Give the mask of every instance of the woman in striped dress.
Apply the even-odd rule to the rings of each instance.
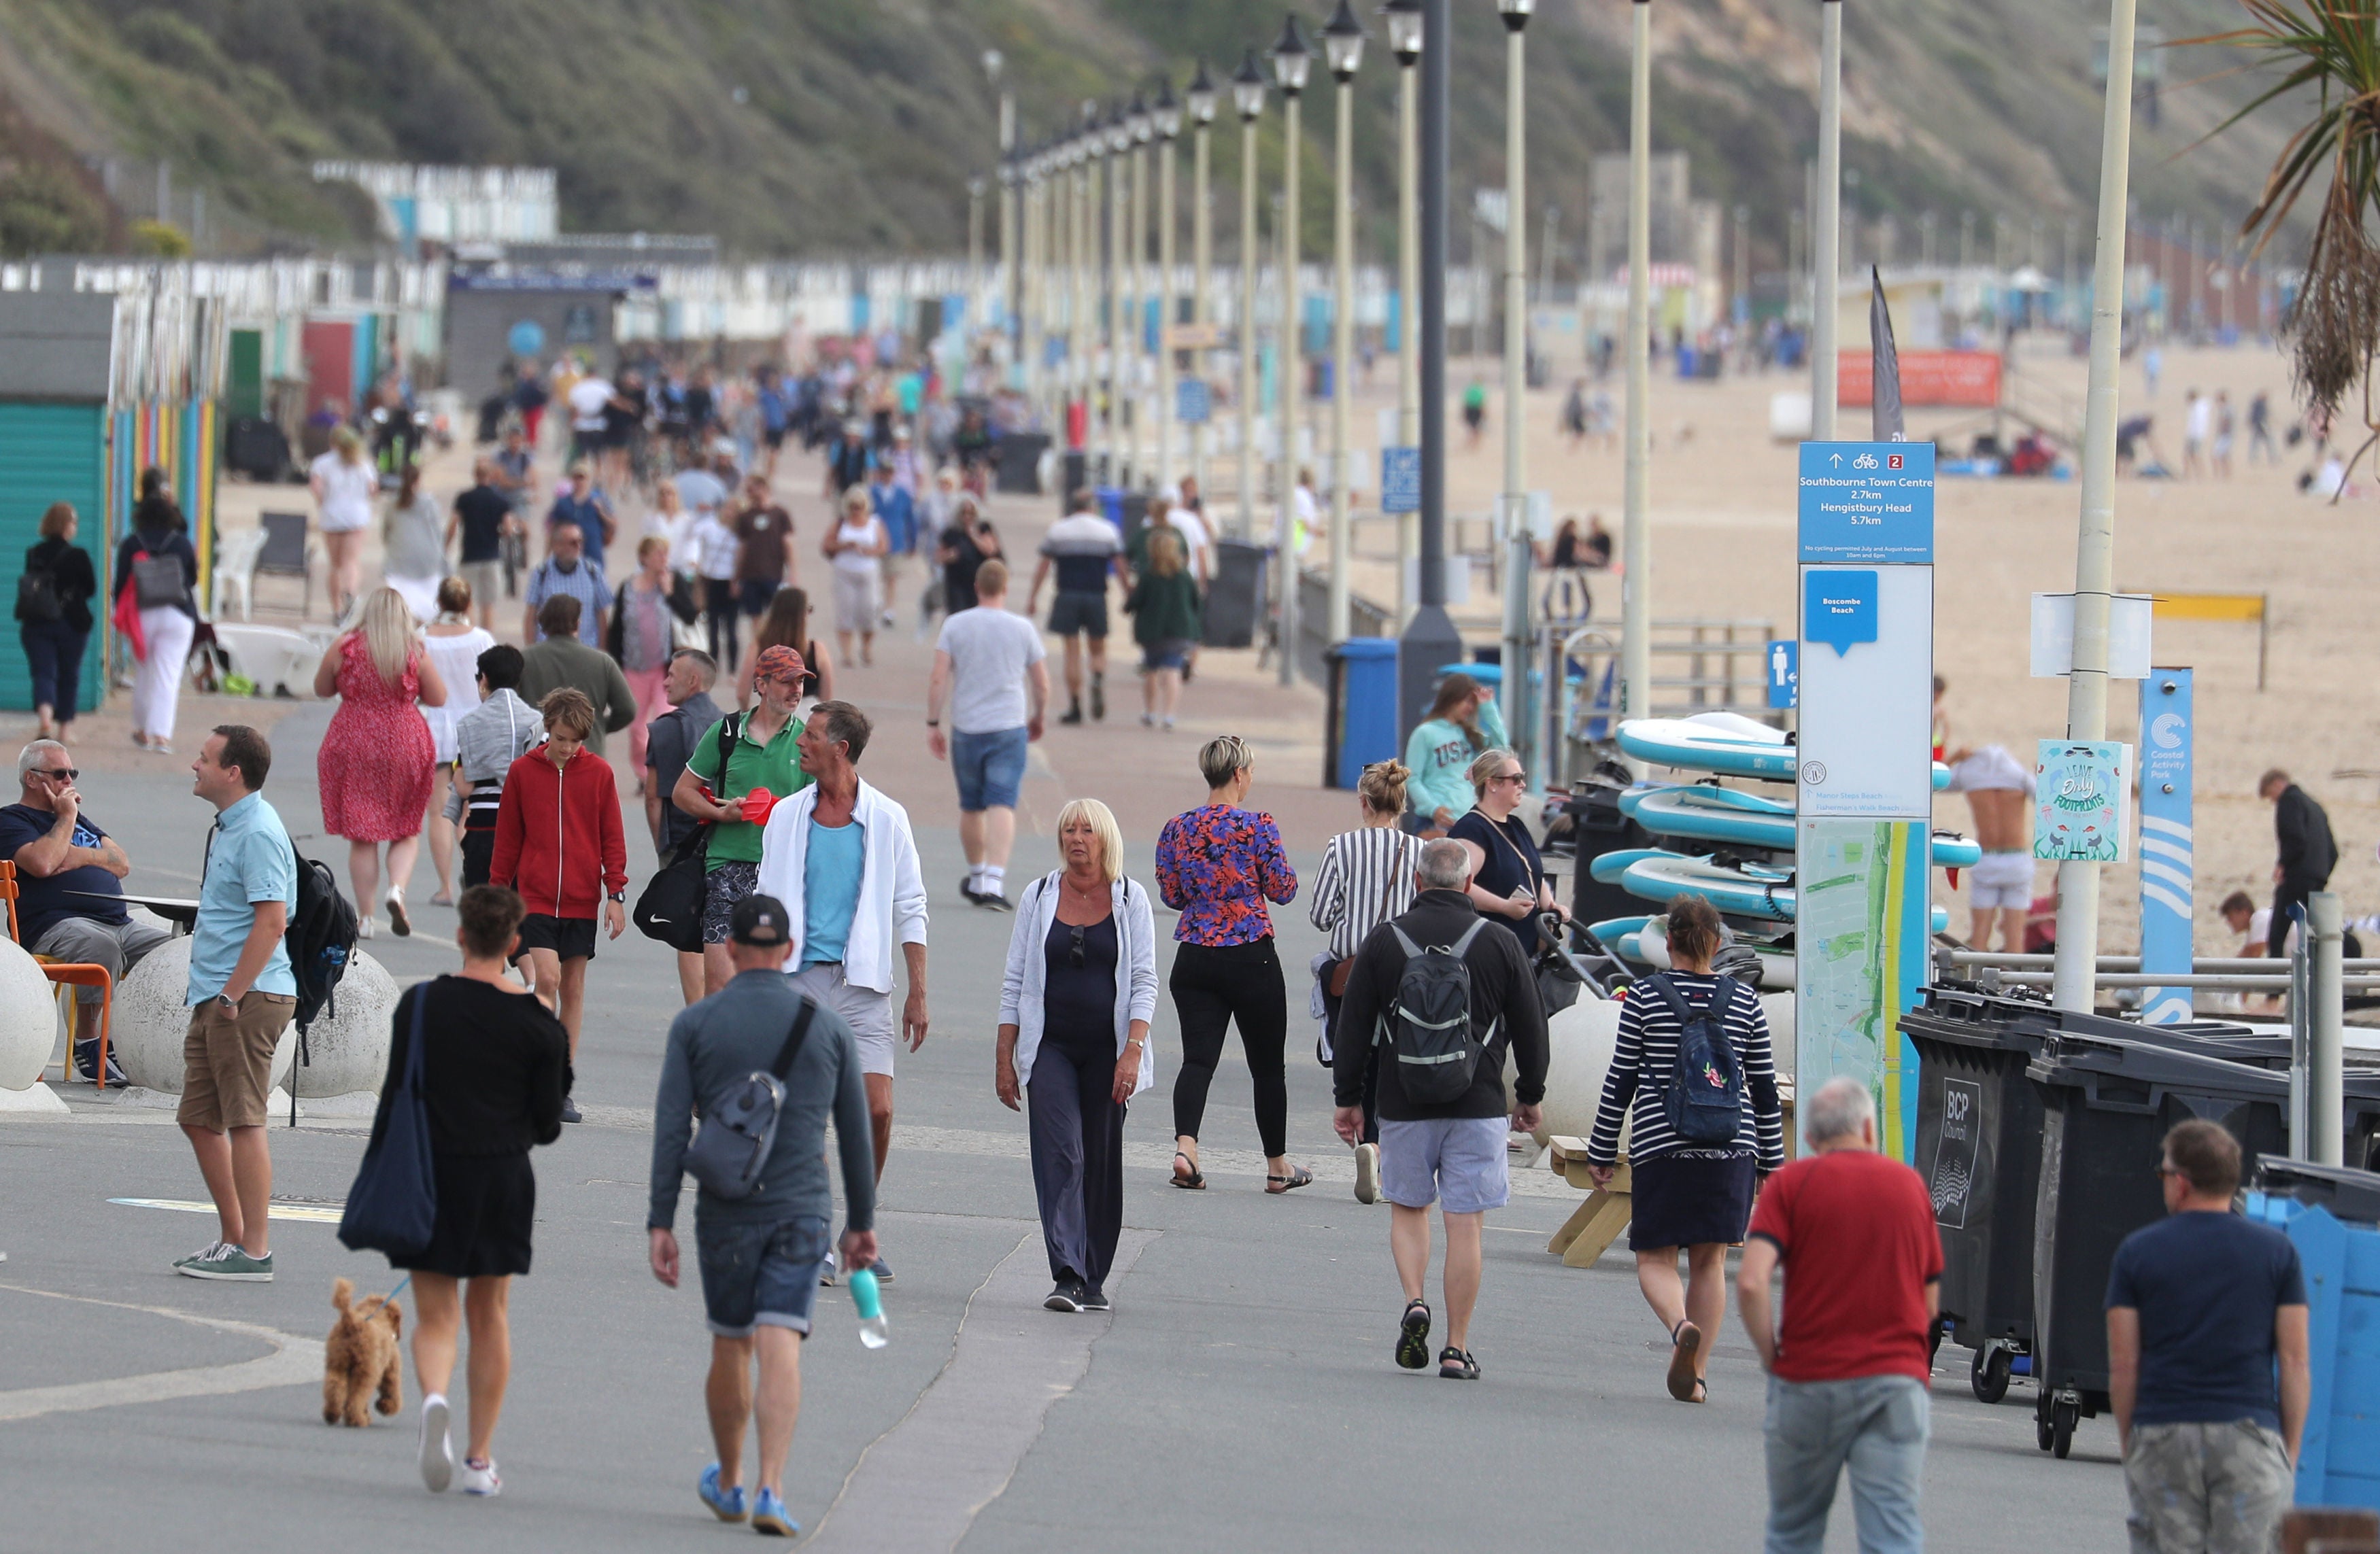
[[[1341,1037],[1338,1026],[1341,994],[1353,956],[1376,928],[1412,908],[1422,841],[1400,829],[1411,771],[1394,759],[1367,765],[1358,782],[1361,828],[1334,836],[1325,848],[1308,914],[1315,927],[1328,933],[1330,962],[1323,973],[1327,1047],[1334,1053]],[[1364,1095],[1364,1128],[1356,1150],[1355,1197],[1366,1204],[1377,1201],[1378,1176],[1378,1123],[1377,1113],[1377,1068],[1368,1068]]]
[[[1638,983],[1626,1000],[1586,1156],[1591,1176],[1601,1186],[1615,1175],[1621,1126],[1627,1123],[1633,1188],[1630,1246],[1636,1255],[1640,1289],[1673,1340],[1666,1383],[1673,1399],[1705,1402],[1708,1343],[1725,1317],[1727,1247],[1743,1239],[1758,1179],[1784,1165],[1784,1136],[1769,1031],[1755,989],[1741,981],[1711,975],[1710,960],[1720,945],[1720,918],[1705,897],[1686,893],[1669,904],[1670,971],[1659,975],[1687,1008],[1700,1014],[1725,999],[1724,1029],[1742,1075],[1741,1116],[1734,1136],[1724,1144],[1697,1143],[1676,1135],[1667,1123],[1664,1096],[1678,1064],[1682,1021],[1659,989]],[[1682,1287],[1676,1264],[1681,1247],[1687,1253],[1689,1276]]]

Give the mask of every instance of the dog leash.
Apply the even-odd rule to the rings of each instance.
[[[411,1276],[409,1271],[399,1284],[386,1294],[376,1298],[372,1304],[375,1307],[384,1305],[393,1301],[409,1284]]]

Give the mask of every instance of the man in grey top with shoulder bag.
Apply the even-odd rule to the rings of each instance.
[[[867,1268],[875,1261],[875,1166],[868,1106],[854,1035],[842,1017],[801,994],[783,971],[792,943],[787,909],[773,897],[756,893],[736,904],[730,927],[735,977],[721,991],[683,1011],[671,1025],[657,1096],[649,1225],[651,1268],[662,1284],[677,1287],[681,1256],[673,1227],[684,1173],[697,1174],[696,1246],[713,1350],[706,1394],[719,1459],[699,1478],[697,1493],[717,1517],[786,1536],[798,1532],[782,1502],[783,1475],[799,1412],[799,1360],[832,1238],[832,1195],[825,1156],[825,1124],[833,1122],[849,1214],[840,1245],[846,1267]],[[779,1088],[773,1106],[762,1098],[765,1162],[737,1181],[721,1181],[711,1132],[732,1127],[749,1138],[757,1076],[773,1074]],[[742,1479],[746,1423],[756,1416],[760,1462],[756,1493],[747,1500]],[[698,1111],[705,1122],[699,1140],[691,1128]]]

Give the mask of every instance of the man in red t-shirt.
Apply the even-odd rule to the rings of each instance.
[[[1738,1280],[1739,1310],[1771,1378],[1766,1448],[1770,1502],[1765,1554],[1815,1554],[1821,1548],[1838,1476],[1848,1464],[1862,1550],[1917,1554],[1924,1543],[1917,1499],[1929,1425],[1930,1328],[1937,1311],[1942,1254],[1928,1189],[1914,1170],[1877,1153],[1874,1102],[1864,1085],[1839,1076],[1808,1098],[1802,1115],[1812,1154],[1773,1173],[1761,1193],[1748,1231]],[[1781,1268],[1787,1280],[1781,1331],[1771,1320],[1770,1277]]]

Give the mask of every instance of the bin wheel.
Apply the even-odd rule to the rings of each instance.
[[[1929,1370],[1938,1360],[1938,1352],[1944,1342],[1948,1327],[1947,1320],[1937,1317],[1930,1325],[1929,1337]]]
[[[2073,1433],[2080,1417],[2080,1404],[2069,1402],[2060,1402],[2055,1405],[2052,1417],[2052,1448],[2055,1457],[2060,1460],[2066,1459],[2070,1451]]]
[[[2039,1450],[2051,1451],[2056,1439],[2051,1417],[2052,1405],[2048,1397],[2045,1392],[2036,1402],[2036,1442]]]
[[[1994,1344],[1977,1353],[1971,1369],[1971,1382],[1975,1398],[1986,1404],[1997,1404],[2005,1397],[2010,1384],[2011,1370],[2011,1356],[2006,1349]]]

